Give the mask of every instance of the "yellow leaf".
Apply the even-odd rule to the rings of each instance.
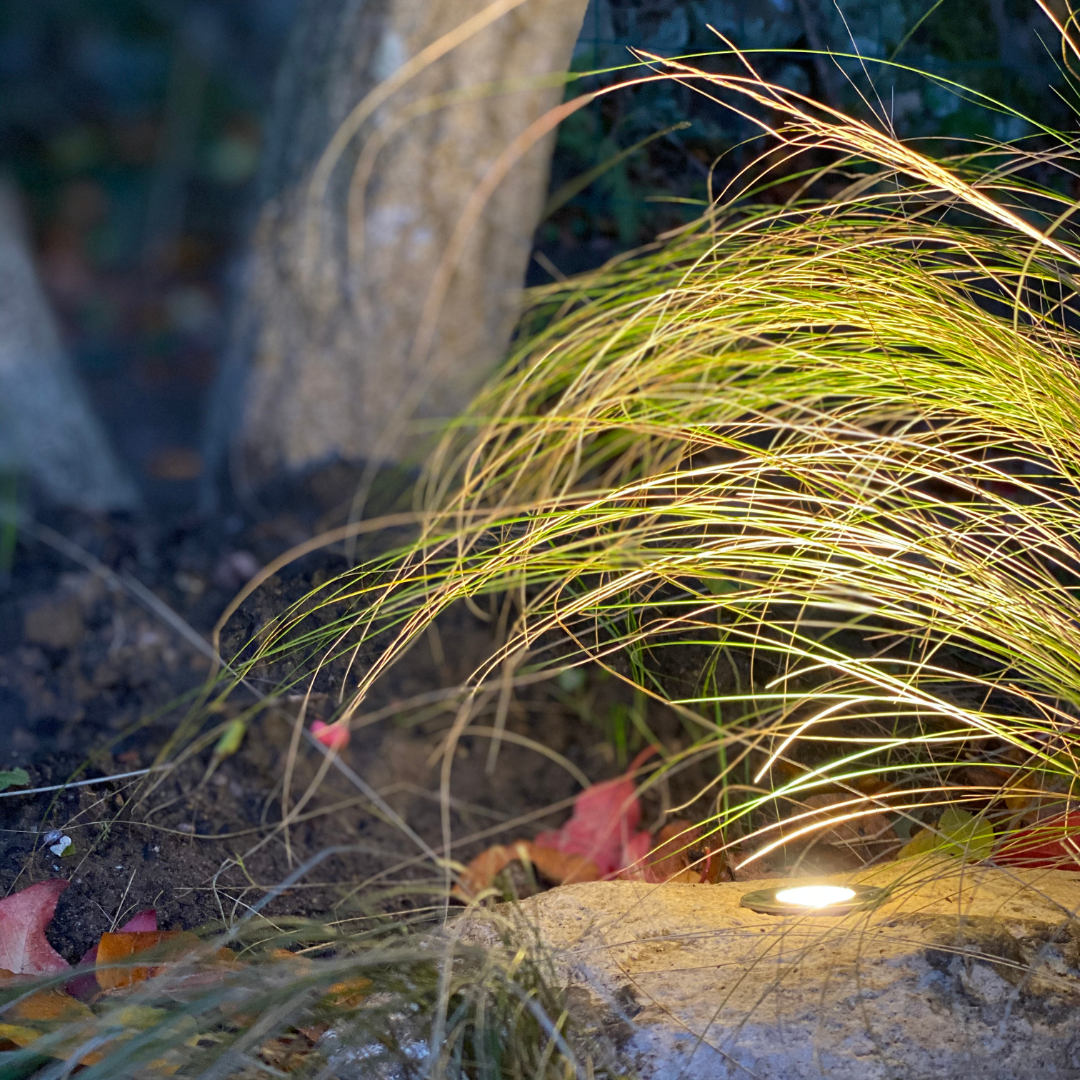
[[[44,1033],[35,1028],[5,1023],[0,1023],[0,1038],[5,1038],[21,1047],[28,1046],[40,1037]]]
[[[61,990],[53,988],[40,990],[23,999],[16,1002],[7,1010],[7,1015],[20,1022],[46,1022],[62,1024],[82,1019],[93,1019],[93,1014],[88,1006]]]

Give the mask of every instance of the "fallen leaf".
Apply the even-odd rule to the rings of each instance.
[[[26,1047],[36,1043],[39,1039],[69,1025],[95,1021],[94,1013],[85,1005],[58,988],[47,988],[35,992],[10,1004],[4,1011],[4,1022],[0,1024],[0,1037],[19,1047]],[[65,1034],[61,1042],[49,1044],[44,1052],[54,1057],[64,1058],[84,1040],[85,1027]],[[102,1059],[102,1053],[91,1051],[79,1058],[82,1065],[93,1065]]]
[[[555,885],[614,877],[622,871],[641,862],[651,849],[652,839],[646,831],[637,831],[642,811],[636,792],[635,772],[656,750],[650,746],[637,755],[622,777],[590,786],[577,796],[571,818],[559,829],[540,833],[533,841],[518,841],[508,845],[496,845],[483,852],[469,863],[451,894],[458,900],[468,901],[492,886],[495,878],[514,862],[531,864],[541,879]]]
[[[186,1062],[188,1056],[176,1050],[169,1050],[164,1057],[151,1060],[145,1067],[144,1074],[169,1076],[176,1075]]]
[[[980,861],[990,856],[994,841],[993,826],[986,820],[961,809],[949,807],[941,816],[935,828],[920,831],[897,852],[897,859],[905,859],[939,852],[970,861]]]
[[[533,842],[539,847],[551,848],[570,855],[579,855],[594,864],[602,878],[610,877],[634,862],[644,843],[636,831],[641,819],[641,806],[636,794],[636,783],[633,775],[639,766],[656,751],[651,745],[637,756],[622,777],[590,786],[577,797],[571,818],[559,829],[538,834]]]
[[[95,975],[100,986],[107,991],[125,988],[161,973],[166,963],[198,949],[201,945],[200,939],[194,934],[184,931],[156,931],[104,933],[101,937],[97,951]],[[114,966],[141,952],[156,949],[160,946],[164,946],[156,964],[145,966]]]
[[[278,1075],[297,1071],[304,1066],[310,1056],[315,1041],[299,1032],[296,1036],[284,1036],[270,1040],[258,1050],[258,1055],[267,1065],[276,1070]]]
[[[118,929],[119,933],[133,933],[152,932],[158,930],[156,910],[152,908],[139,912]],[[95,944],[92,948],[87,951],[79,961],[79,965],[96,963],[99,945]]]
[[[554,885],[558,885],[597,880],[601,874],[595,863],[583,856],[543,846],[536,843],[524,842],[527,858],[536,869],[540,877]]]
[[[601,876],[597,866],[586,858],[526,841],[518,841],[507,845],[495,845],[474,858],[467,866],[452,891],[453,898],[466,902],[476,898],[492,886],[497,876],[515,861],[534,866],[538,877],[554,885],[596,880]]]
[[[733,878],[724,855],[709,848],[707,841],[701,840],[701,828],[687,821],[673,820],[659,830],[652,847],[636,867],[632,867],[621,876],[633,877],[652,883],[674,882],[681,883],[715,883]]]
[[[120,932],[149,932],[158,930],[156,910],[152,908],[137,913],[120,928]]]
[[[83,974],[78,975],[66,984],[66,991],[77,998],[86,999],[92,996],[101,988],[94,971],[90,971]],[[158,930],[156,910],[152,908],[139,912],[119,928],[119,932],[150,932]],[[82,968],[96,963],[99,945],[95,944],[83,954],[77,966]]]
[[[514,852],[512,845],[494,845],[476,856],[468,863],[451,891],[452,898],[466,903],[478,897],[493,885],[495,878],[518,857]]]
[[[58,899],[69,883],[65,878],[40,882],[0,900],[0,967],[17,974],[44,974],[62,971],[71,966],[50,946],[43,931],[53,917]]]
[[[0,1038],[11,1042],[17,1047],[24,1047],[28,1046],[40,1038],[43,1032],[33,1027],[0,1022]]]
[[[367,996],[372,983],[371,979],[364,977],[358,977],[337,982],[328,987],[323,999],[325,1003],[339,1009],[356,1009]]]
[[[35,992],[24,998],[19,999],[6,1009],[4,1015],[20,1023],[35,1021],[57,1023],[66,1023],[82,1019],[89,1019],[94,1016],[89,1007],[58,988],[47,988]]]
[[[994,861],[1001,865],[1026,868],[1080,870],[1080,811],[1070,810],[1012,833],[1005,839],[994,855]]]
[[[0,771],[0,792],[4,791],[11,787],[20,787],[29,785],[30,781],[29,774],[23,768],[14,768],[16,769]]]
[[[278,947],[271,950],[268,955],[269,959],[293,965],[299,973],[309,973],[315,964],[312,959],[305,955],[296,953],[284,948]]]
[[[648,832],[642,831],[631,836],[622,849],[620,856],[621,865],[616,876],[629,879],[634,878],[641,879],[644,875],[644,865],[653,847],[653,838]]]

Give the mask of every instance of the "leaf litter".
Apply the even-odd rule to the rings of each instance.
[[[103,933],[97,943],[73,966],[52,948],[45,936],[59,897],[70,884],[65,878],[39,882],[0,900],[0,1051],[0,1074],[5,1075],[2,1054],[29,1047],[50,1058],[72,1058],[83,1067],[98,1064],[121,1042],[168,1019],[167,1009],[146,1005],[141,997],[116,1008],[137,987],[161,976],[170,976],[162,990],[173,1001],[221,982],[226,975],[244,966],[233,949],[215,947],[190,931],[158,929],[155,909],[140,911],[118,930]],[[356,1010],[366,999],[372,981],[364,977],[349,977],[328,985],[317,1000],[323,1012]],[[286,965],[290,971],[308,973],[313,961],[281,947],[270,951],[267,960]],[[183,1055],[174,1049],[148,1064],[146,1075],[174,1075],[183,1063]],[[301,1029],[309,1050],[329,1025]],[[69,971],[75,976],[62,984],[39,985],[42,976],[54,976]],[[103,1043],[97,1032],[105,1015],[114,1034]],[[247,1026],[250,1018],[235,1012],[234,1026]]]
[[[516,862],[524,865],[541,881],[555,886],[577,882],[628,878],[656,883],[671,881],[699,883],[733,879],[723,852],[713,850],[701,829],[687,822],[671,821],[654,835],[639,827],[643,813],[635,779],[636,772],[656,751],[651,745],[638,754],[621,777],[588,786],[576,799],[571,816],[561,828],[539,833],[532,841],[521,840],[488,848],[467,864],[452,895],[463,902],[479,898],[494,887],[499,877]]]

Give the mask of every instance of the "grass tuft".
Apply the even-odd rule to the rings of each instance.
[[[781,206],[754,201],[779,157],[776,152],[714,205],[692,228],[595,273],[536,291],[515,354],[436,453],[422,488],[426,525],[419,541],[332,583],[265,629],[258,659],[298,656],[303,670],[388,633],[390,641],[342,697],[337,720],[349,724],[375,683],[450,604],[501,594],[515,604],[504,646],[475,671],[444,747],[447,779],[454,746],[476,716],[468,702],[511,672],[530,677],[593,662],[609,668],[657,705],[675,710],[695,734],[693,745],[662,764],[656,778],[692,757],[720,762],[709,826],[748,862],[748,833],[764,842],[813,794],[848,791],[845,819],[886,812],[902,832],[932,824],[949,805],[987,818],[997,835],[1070,802],[1076,773],[1073,736],[1080,705],[1080,474],[1076,280],[1078,243],[1071,222],[1072,144],[1047,134],[1031,149],[982,144],[961,157],[938,161],[888,134],[749,75],[723,77],[649,57],[739,111],[752,110],[790,158],[825,162],[803,173],[802,196]],[[665,657],[689,650],[702,657],[698,686],[676,688]],[[296,632],[313,605],[339,613],[328,630]],[[818,831],[838,825],[840,816],[809,817]],[[746,673],[737,683],[715,677],[726,666]]]

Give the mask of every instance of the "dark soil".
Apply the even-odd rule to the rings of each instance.
[[[163,760],[175,761],[196,731],[209,732],[252,705],[254,697],[239,689],[218,712],[192,725],[191,706],[209,670],[209,660],[135,596],[31,537],[21,535],[8,588],[0,596],[0,769],[26,768],[33,788],[111,777],[85,786],[0,797],[0,895],[61,875],[71,880],[48,934],[58,950],[71,961],[137,911],[154,906],[162,928],[188,928],[237,917],[268,897],[267,912],[298,917],[424,906],[443,883],[432,863],[400,829],[382,819],[347,776],[331,768],[289,832],[274,828],[282,817],[282,780],[297,718],[299,695],[283,696],[254,721],[239,751],[208,775],[214,736],[167,771],[124,777]],[[262,564],[332,520],[350,478],[320,475],[279,501],[289,512],[262,511],[163,527],[124,521],[55,520],[50,524],[106,567],[141,582],[204,637],[253,565]],[[441,845],[438,750],[455,713],[407,708],[408,700],[463,681],[494,645],[493,624],[464,610],[452,612],[403,660],[365,708],[373,712],[400,701],[401,711],[357,732],[342,759],[376,789],[429,845]],[[463,738],[454,761],[451,816],[456,858],[467,859],[488,844],[531,834],[561,821],[580,786],[560,764],[524,746],[503,742],[493,771],[488,769],[489,738]],[[593,676],[572,702],[556,687],[534,686],[515,693],[506,728],[562,754],[593,781],[618,773],[634,743],[621,756],[611,739],[610,719],[626,709],[620,682]],[[315,584],[347,568],[343,554],[329,551],[302,560],[271,580],[240,610],[225,637],[223,652],[231,656],[259,626]],[[317,774],[323,755],[300,740],[290,790],[293,807]],[[330,666],[312,699],[312,709],[329,711],[340,667]],[[72,838],[75,853],[55,856],[56,833]],[[316,862],[285,891],[279,884],[310,859]],[[660,795],[646,797],[646,819],[660,810]],[[262,689],[273,692],[279,673],[266,671]]]

